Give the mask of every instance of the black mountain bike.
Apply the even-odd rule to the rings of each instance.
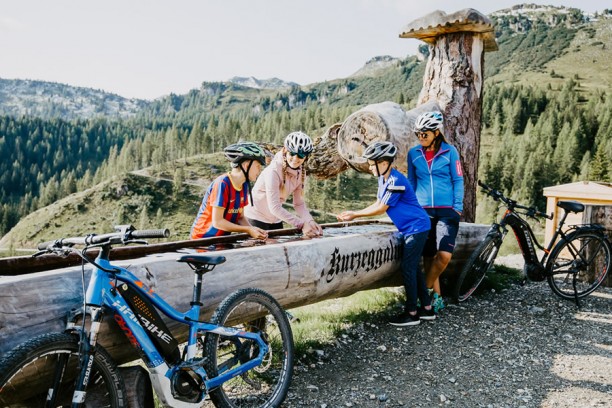
[[[575,201],[560,201],[557,205],[565,211],[551,240],[546,248],[540,245],[525,217],[538,220],[542,218],[552,219],[552,215],[548,215],[537,210],[537,208],[524,206],[505,196],[500,192],[478,181],[484,192],[505,207],[506,211],[499,222],[494,222],[486,236],[471,255],[461,271],[454,289],[454,299],[459,302],[467,300],[478,287],[493,264],[500,248],[508,232],[508,226],[513,230],[525,261],[525,271],[528,278],[533,281],[542,281],[546,279],[553,292],[562,298],[575,301],[579,307],[579,299],[588,295],[598,288],[606,276],[610,267],[612,246],[606,235],[604,227],[598,224],[570,225],[567,232],[562,229],[569,212],[579,213],[584,211],[584,205]],[[536,247],[543,251],[542,259],[538,259]]]

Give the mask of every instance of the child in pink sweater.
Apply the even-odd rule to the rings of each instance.
[[[313,149],[313,145],[309,136],[302,132],[292,132],[285,139],[283,149],[277,153],[269,165],[264,170],[253,187],[253,202],[245,208],[245,214],[251,225],[267,230],[283,229],[283,221],[301,230],[306,237],[314,237],[322,235],[322,227],[314,221],[304,201],[304,183],[305,177],[304,162]],[[281,206],[291,194],[293,198],[294,214]]]

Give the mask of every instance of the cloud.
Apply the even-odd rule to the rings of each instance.
[[[0,32],[5,31],[3,32],[7,32],[22,31],[26,26],[21,21],[8,17],[4,17],[0,16]]]

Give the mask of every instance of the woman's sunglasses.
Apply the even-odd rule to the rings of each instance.
[[[427,132],[415,132],[415,135],[419,138],[424,139],[428,137],[429,135],[429,133]]]
[[[292,156],[296,156],[296,155],[301,159],[305,159],[308,155],[308,154],[292,152],[290,150],[289,154]]]

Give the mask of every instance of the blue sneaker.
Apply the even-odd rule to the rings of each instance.
[[[445,304],[443,298],[439,294],[434,292],[432,298],[432,305],[434,312],[434,313],[438,314],[441,310],[445,308]]]

